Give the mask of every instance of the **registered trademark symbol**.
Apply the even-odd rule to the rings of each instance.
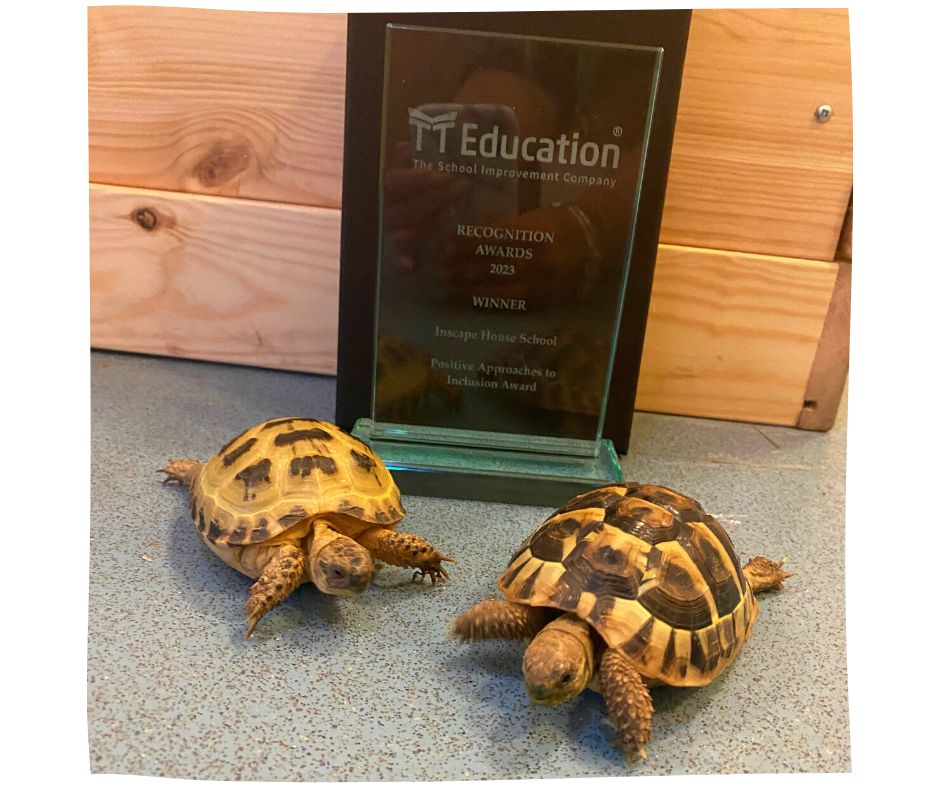
[[[622,136],[623,132],[623,128],[622,127],[618,125],[613,128],[613,136],[618,137]]]

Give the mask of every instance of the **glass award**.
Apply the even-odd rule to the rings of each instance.
[[[602,436],[662,54],[661,48],[390,24],[386,29],[378,263],[370,417],[357,420],[353,433],[376,449],[406,493],[533,503],[560,502],[578,492],[621,479],[619,460],[612,442]]]

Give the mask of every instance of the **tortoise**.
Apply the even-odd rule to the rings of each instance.
[[[665,487],[631,482],[601,487],[575,497],[547,518],[516,551],[496,585],[506,598],[488,598],[476,604],[454,621],[453,631],[462,641],[495,638],[531,639],[523,656],[524,684],[533,703],[552,706],[569,700],[587,687],[601,693],[618,732],[617,742],[629,762],[646,757],[653,709],[649,686],[701,686],[710,683],[733,662],[751,631],[760,607],[753,594],[783,587],[783,565],[758,555],[743,567],[724,528],[693,499]]]
[[[416,570],[412,579],[430,577],[432,584],[449,576],[440,563],[454,560],[433,547],[422,537],[394,530],[405,514],[398,489],[388,469],[370,447],[330,423],[306,418],[292,417],[265,420],[229,441],[209,461],[173,460],[159,472],[167,474],[164,483],[176,482],[190,491],[190,514],[205,544],[229,566],[257,580],[251,587],[246,605],[248,625],[246,637],[251,637],[259,620],[304,582],[312,582],[322,592],[333,595],[361,594],[371,583],[375,560]]]

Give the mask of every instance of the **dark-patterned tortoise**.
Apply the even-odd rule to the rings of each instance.
[[[702,686],[713,680],[734,660],[751,631],[759,609],[754,593],[781,588],[787,574],[779,564],[759,555],[742,568],[727,532],[698,502],[665,487],[630,483],[603,487],[575,497],[549,517],[517,550],[497,584],[506,599],[492,598],[476,604],[457,619],[453,632],[463,640],[498,638],[532,639],[523,656],[525,686],[534,704],[551,705],[567,701],[587,687],[601,693],[618,731],[618,743],[629,761],[646,757],[653,707],[648,688],[655,685]]]
[[[190,513],[205,544],[228,565],[254,579],[246,605],[249,638],[259,620],[304,582],[313,582],[320,591],[338,596],[362,593],[371,583],[375,560],[415,569],[415,577],[430,576],[432,583],[448,576],[441,563],[452,560],[418,536],[393,530],[405,515],[398,489],[386,467],[370,447],[327,422],[295,417],[268,420],[241,433],[205,463],[193,460],[173,460],[161,471],[167,475],[164,482],[176,482],[190,491]]]

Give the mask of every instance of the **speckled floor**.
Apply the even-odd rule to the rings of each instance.
[[[654,689],[654,728],[647,761],[629,768],[613,747],[600,696],[588,692],[566,706],[547,709],[530,706],[520,679],[522,644],[506,641],[465,647],[447,637],[448,623],[487,593],[513,550],[550,509],[406,497],[408,528],[458,557],[449,584],[436,586],[411,584],[408,571],[383,566],[369,592],[359,598],[328,598],[307,584],[263,620],[251,642],[244,639],[244,601],[250,581],[207,552],[189,518],[182,491],[161,485],[155,470],[172,457],[207,457],[245,427],[276,414],[332,418],[335,385],[331,378],[97,352],[92,354],[92,455],[88,715],[92,771],[209,779],[288,780],[413,780],[605,776],[734,772],[842,772],[850,769],[844,614],[844,420],[830,434],[639,413],[625,475],[673,487],[699,499],[727,526],[741,555],[788,556],[794,576],[783,593],[763,597],[756,630],[735,664],[706,689]]]

